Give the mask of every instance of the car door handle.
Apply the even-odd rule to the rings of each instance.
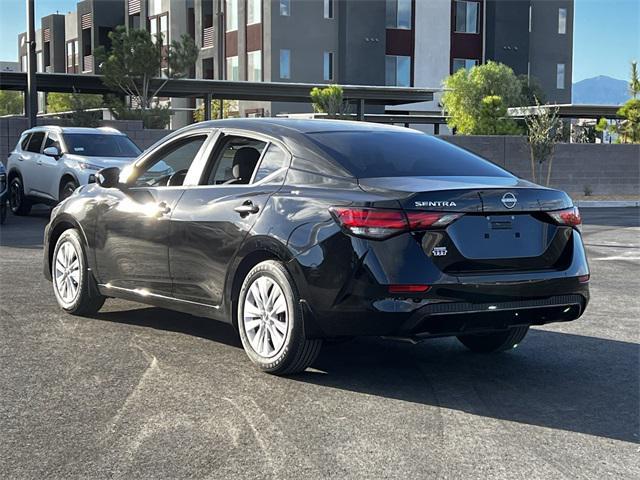
[[[251,202],[252,201],[246,201],[241,205],[234,208],[234,210],[242,215],[254,214],[258,212],[259,211],[259,207]]]

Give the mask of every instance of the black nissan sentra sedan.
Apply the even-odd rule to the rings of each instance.
[[[419,340],[431,337],[455,336],[474,353],[509,350],[522,341],[530,326],[577,319],[587,306],[589,271],[581,238],[579,213],[566,193],[532,184],[463,149],[414,130],[356,122],[322,120],[238,119],[198,123],[177,131],[151,147],[123,171],[113,167],[99,171],[97,184],[85,185],[55,208],[45,234],[44,269],[60,307],[71,314],[90,315],[98,311],[108,297],[124,298],[228,322],[236,328],[249,359],[265,372],[284,374],[302,371],[314,361],[324,340],[368,334]],[[161,164],[164,175],[153,174]]]

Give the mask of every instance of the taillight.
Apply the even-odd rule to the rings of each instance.
[[[417,293],[425,293],[430,289],[430,285],[418,284],[393,284],[388,286],[389,293],[396,294],[400,294],[404,293],[406,294]]]
[[[560,225],[570,226],[579,229],[582,223],[580,213],[578,208],[574,206],[568,209],[556,211],[547,212],[556,223]]]
[[[420,230],[428,228],[439,228],[448,225],[462,215],[457,213],[412,211],[406,212],[400,210],[367,208],[331,207],[330,211],[338,223],[352,235],[376,239],[383,239],[402,232],[413,230]]]

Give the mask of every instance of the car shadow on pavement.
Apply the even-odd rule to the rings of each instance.
[[[38,249],[43,247],[43,235],[45,226],[49,220],[50,216],[50,209],[39,208],[28,216],[17,216],[9,214],[5,223],[0,226],[0,246],[3,247],[27,249]]]
[[[299,381],[366,394],[462,411],[476,415],[556,429],[560,429],[630,442],[640,442],[640,418],[638,408],[640,398],[640,346],[633,343],[555,332],[532,330],[522,344],[514,351],[491,355],[471,354],[454,339],[440,339],[413,345],[377,339],[359,339],[349,343],[325,347],[312,370],[292,377]]]
[[[234,329],[231,325],[205,318],[193,316],[188,314],[154,307],[144,307],[129,310],[109,311],[102,311],[92,316],[92,318],[122,324],[139,326],[159,330],[181,333],[214,341],[238,348],[242,348],[240,340]]]

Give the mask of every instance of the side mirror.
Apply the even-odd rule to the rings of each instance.
[[[43,152],[44,155],[58,159],[61,155],[61,153],[58,147],[54,146],[49,146],[44,149]]]
[[[120,169],[117,167],[108,167],[98,171],[96,175],[96,180],[97,184],[104,188],[118,188],[119,186]]]

